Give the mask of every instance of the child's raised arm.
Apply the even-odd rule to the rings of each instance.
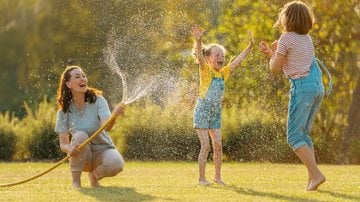
[[[274,74],[280,71],[282,67],[286,61],[286,56],[276,53],[276,50],[278,45],[278,41],[276,40],[271,44],[271,48],[263,41],[260,42],[259,47],[260,51],[270,59],[269,66],[272,73]]]
[[[195,54],[197,59],[200,66],[200,67],[204,67],[205,63],[205,61],[202,49],[203,49],[202,42],[202,37],[204,33],[204,30],[202,30],[196,25],[192,27],[192,34],[194,37],[196,42],[195,47]]]
[[[248,33],[250,37],[250,41],[246,49],[245,49],[230,63],[230,67],[232,71],[233,70],[240,65],[240,64],[247,56],[250,52],[252,48],[254,45],[254,41],[253,36],[250,30],[249,29]]]

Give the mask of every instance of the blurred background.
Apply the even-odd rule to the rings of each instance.
[[[196,101],[199,78],[197,65],[192,54],[194,41],[191,35],[191,28],[195,23],[207,31],[203,39],[204,44],[221,43],[227,50],[227,60],[241,52],[249,42],[247,30],[253,31],[256,45],[262,40],[270,43],[281,35],[281,30],[273,28],[280,8],[289,1],[281,0],[167,0],[160,1],[148,0],[74,0],[70,1],[56,0],[0,0],[0,160],[52,160],[64,157],[59,149],[57,135],[53,132],[56,113],[56,91],[60,75],[67,65],[80,65],[89,78],[89,86],[103,90],[105,98],[113,105],[121,101],[124,89],[130,94],[143,96],[128,104],[125,117],[119,120],[111,135],[116,145],[127,160],[196,160],[200,146],[197,136],[192,126],[192,113]],[[315,24],[310,34],[314,42],[316,55],[329,68],[334,80],[334,90],[330,97],[324,100],[313,126],[312,134],[318,163],[360,163],[360,62],[359,54],[360,23],[360,4],[358,0],[303,0],[314,10]],[[268,63],[256,46],[248,57],[227,81],[223,105],[223,126],[222,130],[224,154],[224,160],[234,161],[299,162],[287,144],[285,132],[289,85],[283,75],[269,76]],[[109,53],[115,55],[115,67],[108,63]],[[122,84],[119,71],[126,75],[127,85]],[[324,75],[325,86],[330,80]]]

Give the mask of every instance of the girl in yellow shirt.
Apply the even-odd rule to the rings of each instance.
[[[222,150],[221,133],[221,113],[222,109],[221,104],[224,91],[224,84],[230,75],[230,74],[245,58],[250,52],[254,44],[254,41],[251,33],[249,30],[250,42],[247,48],[240,53],[230,64],[225,65],[225,50],[223,46],[216,44],[209,45],[208,47],[204,47],[202,43],[202,38],[204,31],[195,25],[191,30],[196,42],[195,47],[195,53],[197,61],[199,65],[200,84],[199,89],[199,95],[194,113],[194,127],[196,130],[200,140],[201,146],[198,162],[199,166],[199,184],[207,186],[211,184],[205,179],[205,170],[208,154],[210,150],[210,144],[209,135],[213,144],[213,156],[215,167],[215,175],[214,182],[221,185],[226,184],[222,181],[221,174]]]

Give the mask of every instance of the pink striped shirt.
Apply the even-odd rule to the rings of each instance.
[[[294,32],[288,32],[281,35],[278,42],[278,46],[276,52],[282,55],[286,56],[286,61],[282,68],[285,75],[293,79],[304,77],[308,75],[312,61],[315,55],[314,52],[314,48],[313,43],[311,38],[308,34],[304,35],[301,35]]]

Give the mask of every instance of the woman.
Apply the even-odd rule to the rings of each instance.
[[[89,172],[88,176],[92,187],[98,187],[100,178],[114,176],[123,170],[124,162],[122,157],[115,147],[107,131],[111,130],[116,121],[111,122],[108,127],[89,143],[80,150],[76,148],[96,131],[106,122],[111,115],[107,102],[99,90],[88,87],[88,81],[86,76],[80,67],[76,66],[70,66],[65,69],[60,78],[57,94],[57,100],[59,108],[56,121],[55,132],[59,134],[59,141],[61,150],[71,156],[69,160],[70,164],[70,168],[72,175],[72,185],[76,188],[81,188],[80,176],[83,171]],[[124,114],[124,109],[120,104],[114,108],[113,114],[119,116]]]

